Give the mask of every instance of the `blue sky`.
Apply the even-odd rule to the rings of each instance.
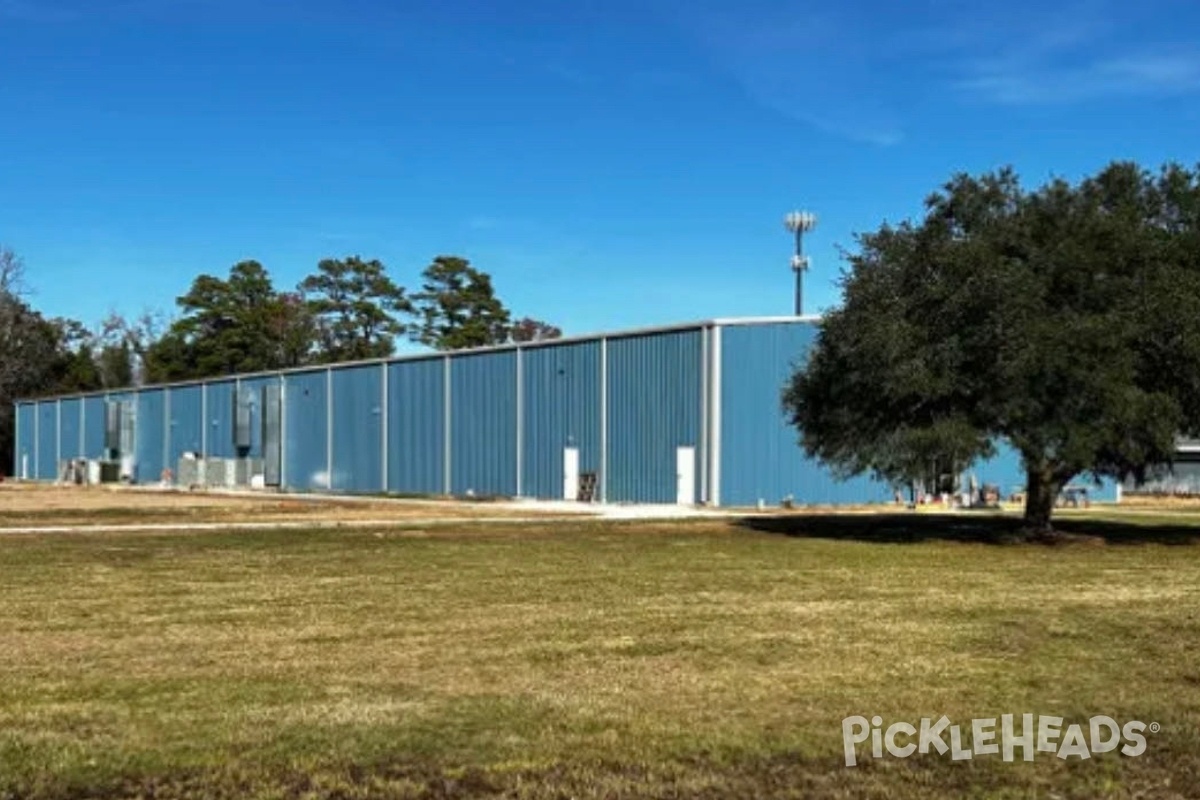
[[[785,314],[791,311],[790,243],[780,219],[792,207],[812,208],[822,221],[807,245],[816,262],[807,284],[810,310],[837,303],[838,247],[852,246],[852,233],[919,213],[923,198],[952,173],[1014,165],[1028,183],[1091,172],[1113,159],[1200,162],[1200,7],[1190,0],[1048,4],[1009,0],[827,3],[695,0],[535,2],[327,0],[0,0],[0,240],[23,255],[38,307],[95,323],[109,311],[167,310],[199,271],[222,274],[238,259],[258,258],[284,288],[295,285],[322,257],[355,254],[383,259],[399,282],[415,288],[420,270],[438,253],[462,254],[493,274],[502,297],[516,313],[544,317],[575,333],[720,316]]]

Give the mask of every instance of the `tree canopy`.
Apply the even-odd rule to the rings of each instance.
[[[395,337],[404,333],[407,327],[396,315],[410,312],[413,308],[404,290],[389,277],[383,264],[377,260],[364,261],[358,255],[343,259],[324,259],[319,262],[317,273],[304,279],[299,287],[316,322],[320,360],[331,362],[366,359],[391,355],[394,351]]]
[[[927,199],[925,217],[859,236],[842,277],[844,304],[823,318],[816,346],[784,392],[784,403],[805,450],[845,474],[874,473],[891,480],[912,478],[915,466],[936,457],[961,463],[993,452],[997,443],[1006,442],[1020,454],[1026,474],[1026,525],[1032,531],[1047,531],[1059,490],[1078,477],[1138,478],[1173,459],[1176,435],[1200,432],[1200,175],[1172,164],[1153,174],[1131,163],[1116,163],[1075,184],[1059,179],[1029,192],[1010,169],[979,176],[958,175]]]
[[[512,324],[510,331],[510,337],[513,342],[523,343],[549,340],[561,338],[562,330],[558,327],[543,321],[528,317],[524,317]]]
[[[451,350],[500,344],[508,341],[510,334],[510,313],[496,295],[490,275],[473,267],[467,259],[451,256],[438,256],[423,272],[424,281],[421,292],[413,296],[417,321],[410,327],[410,335],[416,341],[439,350]]]

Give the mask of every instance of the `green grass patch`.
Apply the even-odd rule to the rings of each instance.
[[[1127,522],[1090,515],[1064,518],[1071,531],[1095,534],[1096,544],[995,546],[1009,520],[918,515],[866,518],[801,516],[739,524],[505,526],[405,532],[310,531],[166,535],[29,536],[0,539],[0,797],[890,797],[1186,797],[1200,784],[1200,551],[1190,545],[1195,516]],[[1033,764],[926,757],[872,761],[850,770],[842,762],[841,719],[853,713],[909,721],[946,714],[956,721],[1025,712],[1085,721],[1095,713],[1162,724],[1139,759],[1107,754],[1080,763],[1041,754]]]

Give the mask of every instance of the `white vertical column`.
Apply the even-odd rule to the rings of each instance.
[[[201,416],[202,420],[201,431],[201,458],[208,458],[209,454],[208,449],[208,432],[210,425],[208,410],[208,383],[201,383]]]
[[[286,375],[280,374],[279,379],[280,383],[279,390],[279,449],[280,453],[279,460],[279,481],[281,489],[287,486],[287,396],[287,386]]]
[[[386,361],[381,364],[381,487],[381,491],[387,493],[389,482],[389,452],[388,448],[389,438],[389,365]]]
[[[452,389],[451,376],[451,358],[448,354],[444,359],[444,384],[443,423],[444,427],[443,456],[444,463],[443,468],[444,493],[448,495],[452,493],[451,451],[452,447],[452,412],[451,393]]]
[[[721,413],[722,371],[721,361],[722,331],[720,325],[714,325],[711,332],[710,353],[711,367],[710,367],[712,394],[710,406],[711,424],[709,459],[711,505],[720,506],[721,466]]]
[[[14,425],[14,451],[13,474],[19,479],[24,479],[28,477],[21,470],[22,463],[21,444],[22,446],[21,429],[21,407],[19,403],[14,403],[14,412],[15,416]]]
[[[58,470],[62,460],[62,410],[61,405],[62,403],[61,398],[55,400],[56,406],[56,448],[55,471],[55,480],[59,477]]]
[[[333,451],[334,441],[333,437],[334,423],[334,394],[332,372],[332,368],[326,368],[326,375],[327,409],[326,418],[327,430],[326,434],[327,462],[326,466],[327,484],[327,489],[333,491],[333,478],[334,460]]]
[[[33,405],[34,415],[34,433],[32,449],[34,457],[34,479],[40,479],[40,459],[41,455],[40,450],[40,429],[41,407],[40,403],[35,402]]]
[[[602,337],[600,341],[600,481],[600,502],[604,503],[608,502],[608,398],[607,394],[608,382],[608,337]]]
[[[163,456],[163,463],[164,469],[170,469],[173,475],[174,473],[173,466],[170,461],[170,456],[172,437],[171,400],[171,388],[163,388],[164,398],[164,413]]]
[[[236,441],[237,420],[239,407],[241,399],[241,381],[240,377],[235,377],[235,387],[231,420],[232,423],[230,433],[232,440]],[[235,457],[238,455],[236,446],[233,451]]]
[[[523,351],[522,347],[517,347],[516,352],[516,455],[516,496],[521,498],[523,489],[523,456],[524,434],[523,405],[524,401],[523,393]]]
[[[701,358],[700,405],[701,410],[700,419],[700,501],[707,504],[710,500],[708,489],[709,469],[709,449],[708,444],[709,422],[708,416],[709,408],[708,402],[709,394],[709,345],[710,327],[703,327],[701,331]]]

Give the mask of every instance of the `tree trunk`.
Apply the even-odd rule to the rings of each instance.
[[[1027,479],[1024,518],[1024,527],[1027,534],[1036,536],[1050,533],[1052,529],[1051,519],[1060,487],[1051,470],[1045,468],[1037,469],[1029,468],[1027,472]]]

